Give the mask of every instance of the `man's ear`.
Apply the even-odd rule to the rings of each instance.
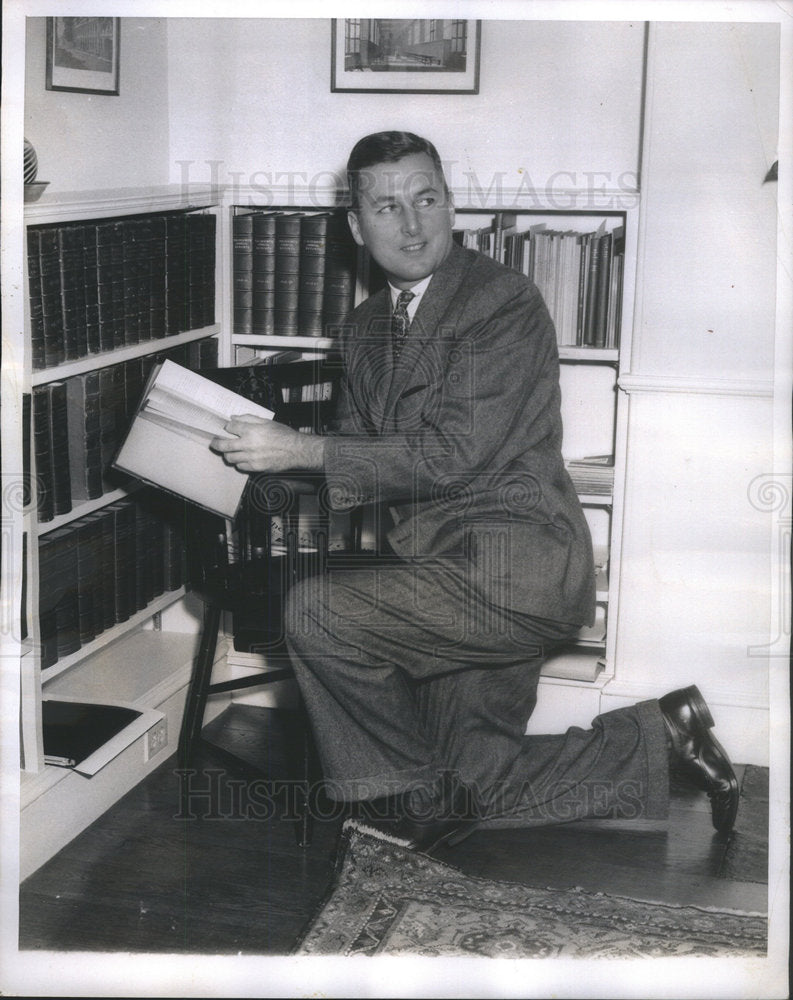
[[[365,244],[361,234],[359,223],[357,215],[354,211],[349,210],[347,214],[348,223],[354,239],[359,246],[364,246]]]
[[[455,211],[454,200],[452,192],[447,189],[446,195],[447,197],[447,207],[449,214],[450,222],[450,226],[454,227],[455,217]]]

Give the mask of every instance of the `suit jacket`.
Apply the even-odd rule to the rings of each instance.
[[[460,556],[470,560],[474,582],[491,602],[540,617],[578,624],[592,621],[595,595],[591,540],[583,512],[561,456],[562,434],[557,344],[553,324],[538,290],[526,277],[456,243],[422,296],[398,363],[392,363],[389,290],[376,293],[349,314],[342,335],[345,376],[335,433],[326,442],[325,467],[331,505],[338,509],[369,501],[388,501],[398,522],[386,536],[395,552],[404,558]]]

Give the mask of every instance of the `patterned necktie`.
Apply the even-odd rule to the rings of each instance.
[[[408,332],[410,321],[407,312],[407,306],[415,296],[411,291],[402,291],[398,296],[391,323],[393,360],[397,361]]]

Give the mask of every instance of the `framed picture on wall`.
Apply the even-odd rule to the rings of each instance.
[[[331,92],[370,92],[479,94],[480,38],[481,22],[475,20],[445,19],[348,18],[332,20],[331,73]]]
[[[111,17],[47,17],[46,90],[68,91],[115,95],[119,95],[119,53],[120,19]]]

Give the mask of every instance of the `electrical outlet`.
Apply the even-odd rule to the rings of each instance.
[[[149,760],[161,751],[166,748],[168,744],[167,723],[167,718],[164,717],[147,731],[145,746],[146,750],[145,761]]]

